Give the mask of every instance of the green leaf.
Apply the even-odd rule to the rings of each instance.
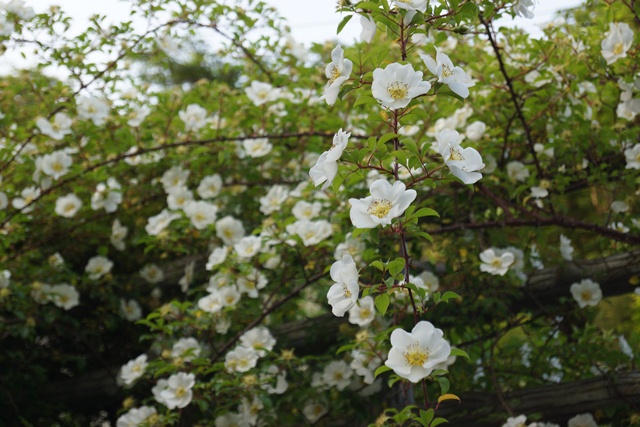
[[[368,96],[361,96],[355,101],[354,106],[356,106],[366,104],[377,104],[377,102],[374,97]]]
[[[394,260],[388,263],[387,268],[391,276],[396,276],[400,273],[402,272],[405,267],[405,262],[404,258],[399,257]]]
[[[437,418],[431,423],[430,427],[435,427],[439,425],[444,423],[448,423],[448,421],[446,419],[442,418]]]
[[[374,374],[374,378],[376,378],[381,374],[390,370],[392,369],[386,366],[387,365],[383,365],[381,366],[375,370]]]
[[[384,293],[379,295],[375,298],[375,305],[377,309],[380,313],[381,315],[385,315],[390,303],[390,299],[388,293]]]
[[[455,356],[460,356],[464,357],[468,360],[470,360],[470,358],[467,352],[458,348],[451,348],[451,351],[450,355]]]
[[[441,394],[445,394],[449,391],[450,387],[450,383],[448,379],[444,377],[438,377],[437,379],[439,383],[441,390]]]
[[[419,218],[422,217],[429,216],[433,216],[440,217],[438,213],[438,212],[433,209],[429,208],[420,208],[415,214],[415,216]]]
[[[353,230],[352,235],[353,238],[357,237],[367,231],[369,230],[365,228],[357,228]]]
[[[362,1],[364,2],[359,2],[356,6],[356,8],[364,9],[369,10],[375,10],[379,9],[379,7],[376,3],[369,1]]]
[[[372,267],[379,269],[380,271],[384,271],[384,264],[379,260],[375,260],[369,265]]]
[[[421,410],[420,411],[420,418],[427,423],[427,425],[433,420],[435,413],[433,408],[429,408],[427,411]]]
[[[342,346],[336,351],[336,355],[346,351],[352,350],[355,346],[354,344],[347,344]]]
[[[338,25],[336,34],[339,34],[354,15],[348,15],[344,17]]]
[[[384,144],[389,141],[395,138],[398,138],[399,135],[394,133],[388,133],[379,138],[378,145]]]
[[[446,291],[442,296],[441,300],[446,303],[451,299],[459,299],[460,301],[461,297],[458,294],[452,291]]]

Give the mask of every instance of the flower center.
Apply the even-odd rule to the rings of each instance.
[[[496,258],[491,262],[491,266],[497,268],[501,267],[502,263],[500,258]]]
[[[390,201],[385,199],[376,199],[368,206],[367,212],[371,215],[381,218],[385,217],[390,211],[392,206]]]
[[[591,300],[592,296],[590,291],[582,291],[581,294],[581,298],[585,301]]]
[[[65,207],[64,211],[66,212],[70,212],[74,210],[75,208],[75,204],[73,203],[68,203]]]
[[[333,83],[339,76],[340,78],[341,73],[337,66],[336,66],[333,64],[331,64],[331,68],[329,73],[330,75],[329,80],[329,84]]]
[[[450,153],[449,160],[459,161],[463,161],[465,160],[459,150],[453,147],[450,148]]]
[[[409,89],[409,87],[407,83],[395,81],[387,85],[387,90],[391,98],[396,99],[400,99],[407,98]]]
[[[352,294],[348,289],[346,285],[343,285],[344,297],[348,299],[351,298]]]
[[[425,348],[416,343],[414,343],[406,348],[403,354],[407,363],[411,366],[423,366],[429,358],[429,351]]]
[[[176,398],[180,398],[184,397],[187,392],[185,388],[183,387],[178,387],[175,392],[175,394]]]
[[[371,313],[371,310],[367,308],[362,308],[360,311],[360,317],[365,318],[366,318],[370,317]]]
[[[613,51],[614,55],[619,55],[623,53],[624,49],[624,47],[622,43],[617,43],[614,47]]]
[[[446,64],[442,64],[442,74],[441,72],[442,77],[447,78],[453,76],[454,74],[453,70]]]

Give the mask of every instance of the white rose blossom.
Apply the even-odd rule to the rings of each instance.
[[[596,306],[602,299],[603,295],[599,284],[589,279],[584,279],[577,283],[571,284],[570,291],[572,296],[580,308],[584,308],[587,306]]]
[[[438,146],[438,151],[442,156],[446,165],[448,166],[452,174],[458,178],[465,184],[473,184],[482,178],[482,174],[479,171],[485,167],[480,154],[474,148],[468,147],[463,149],[460,145],[462,137],[456,130],[445,130],[437,134],[436,138]]]
[[[506,251],[499,256],[496,249],[491,248],[482,252],[479,256],[482,263],[479,268],[483,272],[487,272],[493,275],[499,275],[503,276],[508,270],[510,266],[514,263],[515,257],[513,253]]]
[[[357,228],[374,228],[381,224],[383,226],[391,224],[392,219],[402,215],[407,208],[416,197],[417,193],[414,189],[407,190],[404,183],[397,181],[392,185],[384,179],[378,179],[371,184],[370,189],[371,195],[363,199],[348,199],[351,206],[350,217],[353,225]]]
[[[342,155],[345,148],[347,147],[349,138],[351,134],[348,132],[344,132],[340,129],[334,136],[331,148],[327,151],[321,154],[316,163],[310,170],[309,174],[313,181],[315,186],[325,183],[322,187],[323,190],[329,187],[337,174],[338,168],[337,162]]]
[[[350,254],[345,253],[342,260],[334,262],[330,269],[330,276],[335,283],[332,285],[327,294],[328,301],[332,308],[332,313],[338,317],[343,317],[348,310],[355,305],[358,298],[359,290],[359,283],[358,285],[359,274],[355,263]]]
[[[423,74],[422,72],[414,70],[411,64],[402,65],[398,63],[391,63],[384,69],[378,68],[373,71],[372,94],[381,104],[381,105],[390,109],[397,109],[406,107],[413,98],[427,93],[431,87],[430,83],[422,80]]]
[[[328,105],[334,105],[337,99],[341,85],[347,80],[349,79],[354,64],[348,59],[344,59],[344,52],[341,46],[339,45],[332,50],[331,54],[332,62],[325,67],[325,74],[328,80],[328,81],[324,89],[324,95],[319,99],[324,99]]]
[[[448,342],[444,339],[442,330],[435,328],[429,321],[420,321],[414,327],[410,333],[398,328],[393,331],[390,338],[392,347],[388,355],[385,365],[393,370],[399,376],[415,383],[430,375],[437,365],[447,360],[451,352],[451,348]]]
[[[421,54],[419,55],[431,73],[437,76],[439,82],[447,85],[452,92],[463,98],[467,98],[470,93],[468,88],[476,85],[460,66],[455,66],[447,55],[441,52],[436,47],[436,60],[427,55]]]
[[[627,57],[627,52],[633,43],[633,32],[627,23],[609,23],[609,31],[605,33],[605,39],[602,40],[601,44],[602,54],[607,64],[611,64],[622,58]]]

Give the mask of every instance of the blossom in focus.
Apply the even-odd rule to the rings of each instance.
[[[597,282],[595,282],[590,279],[584,279],[578,283],[571,284],[570,291],[574,299],[578,304],[580,308],[584,308],[588,305],[593,306],[597,305],[601,300],[603,296],[600,286]]]
[[[390,338],[392,347],[388,355],[385,365],[393,370],[399,376],[415,383],[430,375],[435,366],[447,360],[451,352],[450,344],[443,338],[443,332],[428,321],[420,321],[414,327],[410,333],[398,328],[393,331]]]
[[[422,72],[414,70],[411,64],[402,65],[398,63],[390,63],[385,69],[379,68],[375,69],[373,73],[372,94],[383,106],[392,109],[405,108],[413,98],[427,93],[431,87],[430,83],[422,80],[423,74]]]
[[[344,52],[341,46],[337,45],[331,52],[331,57],[332,61],[325,68],[325,74],[328,80],[328,81],[324,89],[324,95],[319,99],[324,99],[328,105],[333,105],[336,101],[341,85],[347,80],[348,80],[352,71],[353,65],[352,61],[348,59],[344,59]]]
[[[404,183],[397,181],[392,185],[384,179],[378,179],[371,184],[370,189],[371,195],[363,199],[349,199],[349,203],[351,204],[350,217],[353,224],[356,228],[374,228],[379,225],[385,226],[391,224],[391,220],[403,214],[406,209],[417,196],[417,192],[413,189],[407,190]]]
[[[334,136],[332,145],[330,149],[322,154],[318,159],[315,165],[310,169],[309,174],[313,181],[315,186],[317,186],[323,183],[322,190],[326,189],[333,181],[337,174],[338,168],[337,162],[342,155],[345,148],[347,147],[349,138],[351,134],[348,132],[344,132],[340,129]]]
[[[468,88],[475,85],[470,76],[466,74],[464,70],[458,66],[454,66],[452,62],[448,56],[436,49],[436,58],[435,60],[428,55],[420,54],[420,56],[431,73],[438,77],[438,82],[445,84],[449,87],[452,92],[463,98],[467,98],[470,92]]]
[[[119,378],[122,380],[125,385],[131,385],[139,378],[143,375],[146,368],[148,366],[147,357],[144,353],[135,359],[131,360],[121,367],[119,374]]]
[[[330,276],[335,283],[332,285],[327,294],[328,301],[332,308],[332,313],[338,317],[343,317],[348,310],[355,305],[358,298],[359,290],[359,283],[358,285],[359,274],[355,263],[350,254],[345,253],[342,259],[333,263],[330,269]]]
[[[366,296],[361,299],[349,309],[349,323],[351,323],[363,327],[368,325],[374,320],[376,315],[374,301],[371,296]]]
[[[190,373],[179,372],[168,377],[166,388],[160,393],[165,402],[163,402],[169,409],[180,408],[184,408],[191,402],[193,394],[191,390],[195,384],[195,375]]]
[[[607,64],[615,63],[618,59],[627,57],[627,52],[630,48],[633,42],[633,32],[627,23],[609,23],[609,31],[605,33],[605,38],[601,43],[602,54]]]
[[[488,249],[480,253],[479,257],[482,262],[479,269],[483,272],[487,272],[494,275],[499,275],[503,276],[514,262],[515,258],[513,253],[506,251],[498,256],[495,249]]]
[[[474,148],[468,147],[463,149],[460,145],[462,137],[456,130],[443,130],[436,135],[438,151],[442,156],[446,165],[448,166],[452,174],[458,178],[465,184],[473,184],[482,178],[482,174],[478,171],[484,168],[484,164],[480,155]]]

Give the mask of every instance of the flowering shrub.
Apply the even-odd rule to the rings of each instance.
[[[361,41],[349,46],[328,42],[306,50],[294,41],[274,10],[255,0],[233,2],[132,0],[132,16],[145,22],[108,25],[100,15],[77,37],[67,36],[68,17],[58,7],[37,15],[22,0],[12,0],[0,11],[1,50],[25,49],[40,62],[34,70],[0,78],[0,307],[2,422],[41,425],[210,425],[438,425],[465,419],[512,426],[596,421],[630,425],[634,416],[630,398],[601,408],[570,400],[563,412],[516,414],[519,400],[509,401],[506,391],[559,383],[633,374],[638,342],[639,227],[637,196],[640,164],[640,63],[637,59],[640,18],[631,1],[588,2],[545,28],[545,38],[534,39],[517,30],[495,28],[497,18],[535,13],[535,2],[481,0],[340,2],[341,29],[355,16],[363,26]],[[475,390],[496,398],[496,406],[467,407],[466,393]],[[67,79],[46,77],[48,65],[65,70]]]

